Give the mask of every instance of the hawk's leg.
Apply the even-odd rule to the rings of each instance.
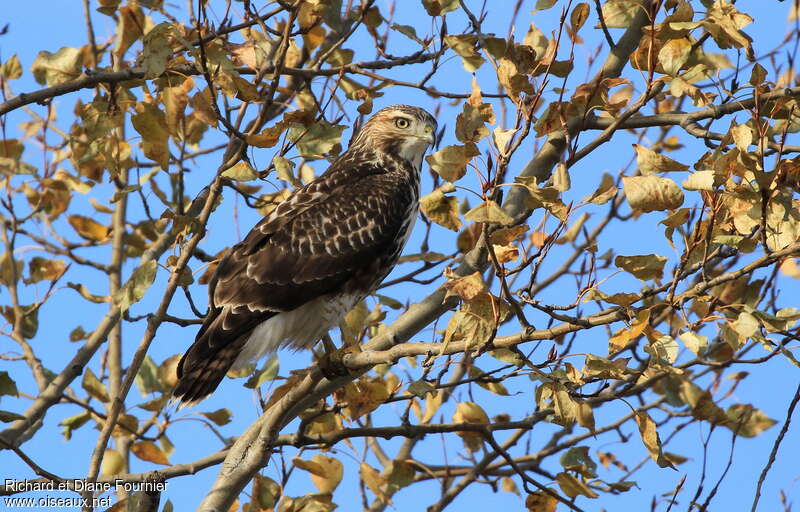
[[[319,358],[318,364],[321,372],[328,380],[332,380],[337,377],[349,375],[349,369],[343,365],[343,357],[348,354],[360,351],[360,345],[346,345],[338,350],[327,333],[322,339],[324,354]]]

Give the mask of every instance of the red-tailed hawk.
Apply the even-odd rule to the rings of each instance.
[[[420,170],[424,153],[434,141],[437,125],[435,118],[423,109],[405,105],[395,105],[380,110],[362,126],[347,149],[321,176],[298,190],[260,221],[221,261],[209,284],[209,311],[192,345],[180,360],[177,370],[179,381],[172,394],[185,404],[202,400],[215,390],[228,370],[245,366],[253,360],[282,348],[308,349],[342,320],[345,314],[367,295],[389,274],[407,241],[418,213]]]

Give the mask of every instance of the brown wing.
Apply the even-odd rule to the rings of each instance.
[[[375,280],[375,264],[390,259],[401,250],[398,234],[406,223],[417,193],[373,163],[350,166],[348,161],[338,161],[323,176],[298,191],[255,226],[242,242],[236,245],[220,263],[209,287],[210,301],[209,312],[192,346],[183,357],[178,366],[179,383],[174,393],[186,402],[201,399],[215,389],[238,355],[248,336],[258,324],[283,311],[290,311],[320,296],[342,290],[344,286],[356,287],[363,295],[370,292]]]

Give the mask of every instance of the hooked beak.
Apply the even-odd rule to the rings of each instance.
[[[425,136],[423,137],[431,146],[435,146],[436,140],[436,135],[433,126],[429,124],[426,124],[424,130]]]

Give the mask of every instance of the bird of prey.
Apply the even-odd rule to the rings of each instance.
[[[374,290],[393,268],[409,236],[418,213],[420,171],[424,152],[434,143],[437,122],[431,114],[421,108],[405,105],[393,105],[380,110],[361,127],[346,152],[339,156],[322,175],[296,191],[260,221],[220,262],[209,284],[209,310],[193,344],[182,357],[177,367],[178,383],[172,394],[184,404],[197,403],[213,392],[230,369],[242,368],[252,361],[281,348],[310,349],[360,301]]]

